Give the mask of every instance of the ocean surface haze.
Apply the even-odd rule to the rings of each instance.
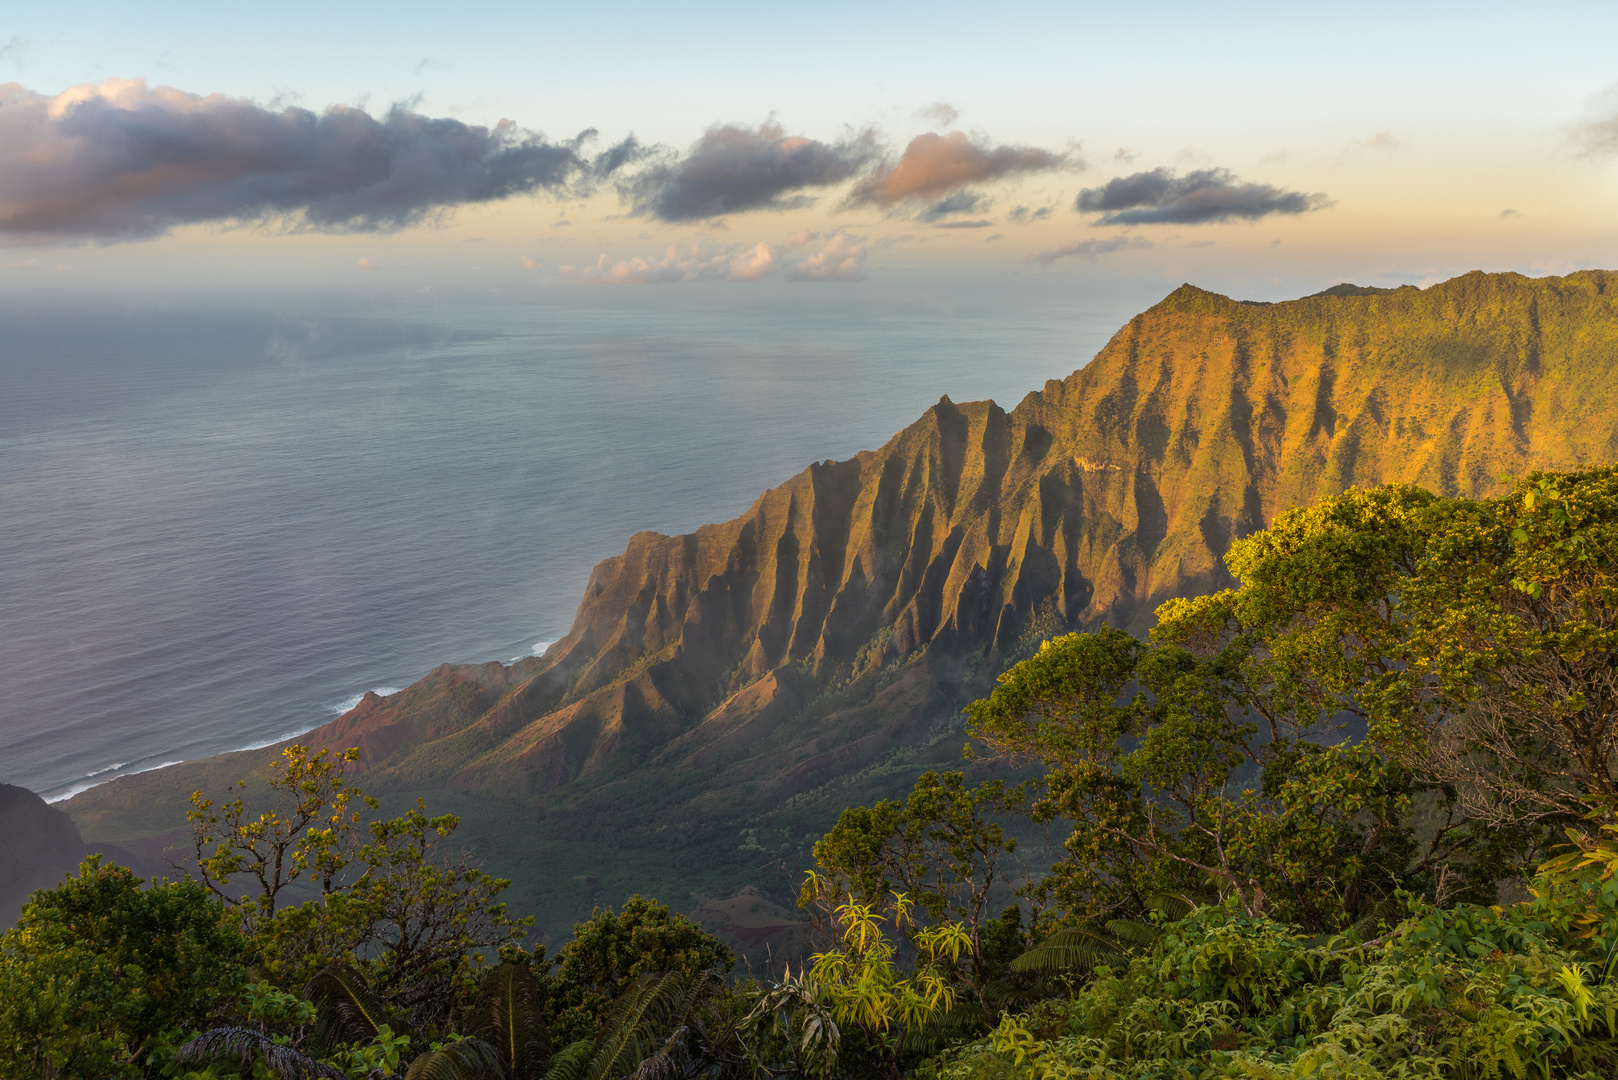
[[[860,286],[567,287],[423,294],[48,298],[0,299],[0,778],[57,799],[120,774],[286,738],[329,720],[369,688],[389,693],[442,662],[514,661],[566,632],[591,567],[641,530],[679,532],[732,517],[810,462],[877,447],[945,393],[958,402],[992,396],[1004,406],[1083,364],[1142,302],[1139,294],[1081,295],[1055,277],[1004,281],[872,281]]]

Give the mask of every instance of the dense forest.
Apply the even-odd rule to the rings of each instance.
[[[504,905],[505,886],[455,843],[456,818],[417,807],[392,818],[361,791],[352,749],[293,746],[282,755],[267,798],[193,799],[191,873],[152,883],[94,857],[58,888],[37,893],[0,944],[0,1074],[7,1077],[652,1078],[967,1078],[1613,1077],[1618,1063],[1618,467],[1520,476],[1500,498],[1443,497],[1406,484],[1356,489],[1288,513],[1229,547],[1232,589],[1164,604],[1144,639],[1112,628],[1051,638],[969,707],[970,756],[1014,762],[1026,783],[928,771],[907,798],[848,809],[819,843],[799,897],[809,951],[769,970],[737,970],[729,947],[661,904],[636,896],[581,923],[553,956]],[[1030,875],[1015,855],[1029,820],[1062,837],[1062,858]]]

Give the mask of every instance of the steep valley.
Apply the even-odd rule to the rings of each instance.
[[[926,767],[1006,768],[997,761],[962,762],[961,705],[989,689],[994,675],[1052,635],[1109,623],[1144,633],[1161,601],[1230,585],[1221,557],[1230,543],[1287,510],[1353,486],[1402,481],[1448,494],[1488,495],[1508,473],[1618,459],[1618,274],[1590,270],[1555,279],[1474,273],[1424,289],[1338,288],[1276,305],[1240,302],[1186,285],[1128,323],[1090,363],[1005,410],[993,402],[940,402],[879,449],[815,464],[760,497],[741,517],[678,537],[643,532],[594,570],[570,632],[543,655],[512,664],[442,665],[397,695],[375,695],[299,742],[360,749],[364,788],[398,811],[420,796],[433,811],[461,814],[464,838],[513,886],[512,905],[552,933],[636,890],[691,911],[754,887],[764,903],[784,904],[811,845],[844,806],[902,793]],[[250,797],[279,751],[272,746],[117,779],[63,804],[85,838],[154,857],[183,836],[186,797],[247,777]]]

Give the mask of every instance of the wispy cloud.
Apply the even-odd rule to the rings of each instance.
[[[1081,212],[1101,212],[1100,225],[1180,224],[1191,225],[1228,221],[1232,219],[1257,220],[1274,214],[1295,215],[1331,205],[1326,195],[1285,190],[1272,185],[1243,181],[1228,169],[1211,168],[1193,171],[1182,177],[1165,167],[1113,179],[1103,187],[1082,190],[1074,206]]]
[[[1032,209],[1024,205],[1019,205],[1011,210],[1007,215],[1009,220],[1014,223],[1021,224],[1048,218],[1053,212],[1049,206],[1036,209]]]
[[[1614,84],[1591,98],[1587,104],[1585,120],[1573,129],[1573,141],[1584,156],[1606,157],[1618,155],[1618,84]]]
[[[971,184],[1015,175],[1075,166],[1081,164],[1069,154],[1052,152],[1039,148],[1007,145],[991,146],[975,141],[962,131],[943,134],[929,133],[918,136],[909,143],[897,163],[859,181],[850,193],[849,204],[890,206],[909,199],[936,198]]]
[[[1074,258],[1092,261],[1103,255],[1125,250],[1148,249],[1154,246],[1149,240],[1135,236],[1118,236],[1102,239],[1090,239],[1061,244],[1025,257],[1027,262],[1047,267],[1061,259]]]
[[[959,109],[948,103],[941,100],[916,111],[917,118],[928,120],[946,128],[954,125],[960,115]]]
[[[27,67],[27,57],[30,42],[18,35],[13,35],[0,49],[0,66],[11,66],[21,70]]]
[[[710,128],[685,156],[653,165],[623,184],[624,192],[635,201],[636,212],[668,221],[700,220],[743,211],[791,209],[812,200],[802,192],[841,183],[857,173],[877,152],[874,133],[855,133],[834,145],[801,136],[788,136],[779,124],[768,121],[755,128],[724,124]]]
[[[422,115],[400,105],[378,118],[354,107],[332,106],[322,113],[291,107],[276,111],[223,95],[200,96],[135,80],[113,80],[47,97],[14,83],[0,86],[0,234],[105,242],[160,236],[179,225],[203,222],[276,220],[289,227],[327,231],[374,231],[401,228],[462,205],[539,192],[577,192],[611,164],[585,161],[581,148],[594,132],[558,144],[505,120],[491,128]]]

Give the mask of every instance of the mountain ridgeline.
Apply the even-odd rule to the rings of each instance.
[[[1618,459],[1618,274],[1590,270],[1555,279],[1474,273],[1425,289],[1339,288],[1275,305],[1239,302],[1186,285],[1128,323],[1086,367],[1029,395],[1009,412],[992,402],[940,402],[878,450],[816,464],[759,497],[741,517],[678,537],[643,532],[594,570],[571,631],[544,655],[511,665],[443,665],[403,692],[361,705],[299,741],[361,748],[369,789],[451,793],[464,807],[485,807],[493,868],[517,877],[507,852],[565,852],[587,887],[536,883],[526,890],[545,923],[631,888],[717,893],[771,878],[850,802],[898,794],[922,768],[959,761],[961,705],[1045,636],[1109,623],[1144,632],[1161,601],[1230,585],[1222,557],[1232,540],[1266,526],[1281,512],[1351,487],[1398,481],[1474,497],[1498,491],[1502,474]],[[263,768],[271,749],[116,780],[66,804],[88,837],[151,843],[175,827],[175,795],[229,774]]]

